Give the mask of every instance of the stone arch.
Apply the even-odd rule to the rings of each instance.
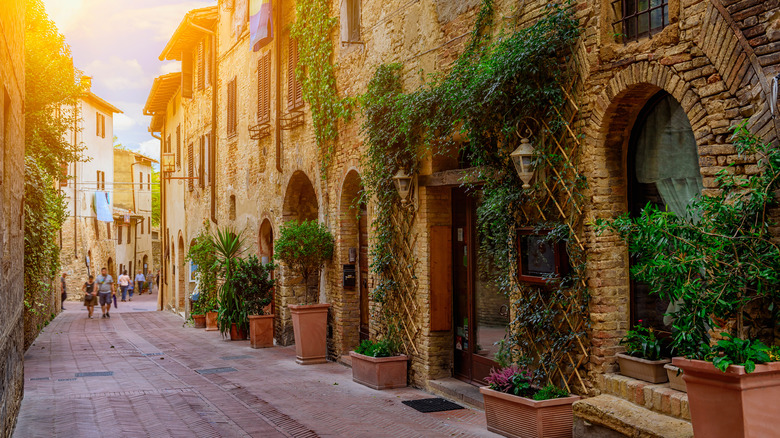
[[[303,172],[299,170],[294,172],[287,185],[285,194],[282,214],[284,222],[294,220],[301,223],[303,220],[316,221],[319,215],[319,209],[317,197],[313,184],[307,175]]]
[[[338,351],[344,353],[354,349],[362,339],[367,338],[369,317],[367,281],[368,271],[368,241],[366,205],[362,197],[364,188],[359,173],[351,168],[342,181],[339,205],[337,251],[341,275],[337,278],[338,292],[341,296],[334,304],[334,313],[340,320],[336,325],[338,329],[334,336]],[[346,286],[344,273],[347,267],[354,269],[355,286]]]
[[[115,268],[113,259],[114,258],[108,257],[106,265],[109,276],[110,274],[114,279],[118,278],[117,274],[114,269]]]
[[[148,259],[148,255],[144,255],[142,261],[142,266],[141,264],[143,274],[145,276],[149,275]]]
[[[264,218],[260,226],[258,233],[258,255],[264,263],[273,262],[273,253],[274,231],[271,222],[268,218]]]

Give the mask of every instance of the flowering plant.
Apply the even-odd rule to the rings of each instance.
[[[520,368],[516,365],[512,365],[497,370],[493,369],[485,380],[491,389],[497,391],[536,400],[543,400],[566,397],[570,394],[566,391],[550,384],[541,389],[532,385],[532,380],[531,373],[526,370]]]

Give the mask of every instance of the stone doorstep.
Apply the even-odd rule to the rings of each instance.
[[[605,374],[599,380],[600,388],[603,394],[608,394],[626,400],[649,410],[684,420],[690,421],[690,414],[687,394],[670,388],[669,383],[653,384],[619,374]]]
[[[573,404],[574,424],[574,436],[581,438],[609,438],[621,436],[626,436],[646,438],[693,438],[693,430],[690,422],[660,414],[613,395],[604,394],[596,397],[579,400]]]
[[[462,403],[476,409],[484,411],[484,404],[483,397],[478,387],[467,383],[452,377],[428,381],[427,389],[434,394],[442,396],[455,402]]]

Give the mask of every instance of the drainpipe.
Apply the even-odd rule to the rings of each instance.
[[[216,167],[218,130],[217,126],[218,82],[218,72],[219,68],[217,60],[218,42],[216,33],[208,31],[211,36],[212,78],[211,77],[212,87],[212,118],[211,122],[212,126],[209,142],[209,172],[210,178],[211,220],[216,224],[218,223],[217,218],[216,199],[217,177]]]
[[[134,178],[134,169],[133,171],[134,166],[141,163],[134,162],[130,164],[131,180],[131,184],[133,192],[133,212],[137,214],[136,203],[136,187],[134,183],[132,183]],[[133,262],[137,261],[136,260],[137,254],[137,227],[138,223],[136,220],[136,228],[134,234],[135,240],[134,238],[134,243]],[[138,183],[142,185],[143,179]],[[133,275],[132,271],[129,275]],[[143,221],[143,217],[141,220]]]
[[[274,22],[276,29],[274,40],[274,51],[276,74],[276,88],[275,92],[276,96],[275,107],[275,134],[276,156],[276,167],[278,172],[282,173],[281,148],[282,150],[281,135],[281,65],[280,40],[281,38],[280,32],[281,26],[281,4],[282,0],[278,0],[274,9]]]

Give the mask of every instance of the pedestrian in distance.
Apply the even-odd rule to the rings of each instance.
[[[63,311],[67,309],[64,308],[64,302],[67,298],[67,288],[66,281],[67,273],[63,272],[61,276],[61,308]]]
[[[89,275],[88,281],[84,283],[82,289],[85,293],[84,304],[88,311],[88,318],[92,320],[95,305],[98,303],[97,291],[95,289],[95,281],[93,275]]]
[[[107,270],[104,266],[101,270],[101,274],[97,277],[96,281],[98,284],[98,297],[100,306],[103,313],[102,318],[110,318],[110,310],[112,302],[112,296],[116,295],[114,280],[111,275],[107,274]]]
[[[135,282],[137,283],[137,287],[139,292],[139,295],[142,295],[144,291],[143,287],[146,280],[144,274],[139,269],[136,276],[135,277]]]
[[[128,286],[130,285],[131,281],[130,277],[127,275],[127,271],[125,269],[119,277],[118,280],[121,292],[121,301],[125,303],[127,296]],[[130,296],[130,301],[132,301],[132,293]]]
[[[134,293],[134,281],[129,281],[129,286],[128,284],[127,293],[128,291],[130,301],[132,301],[132,297]]]

